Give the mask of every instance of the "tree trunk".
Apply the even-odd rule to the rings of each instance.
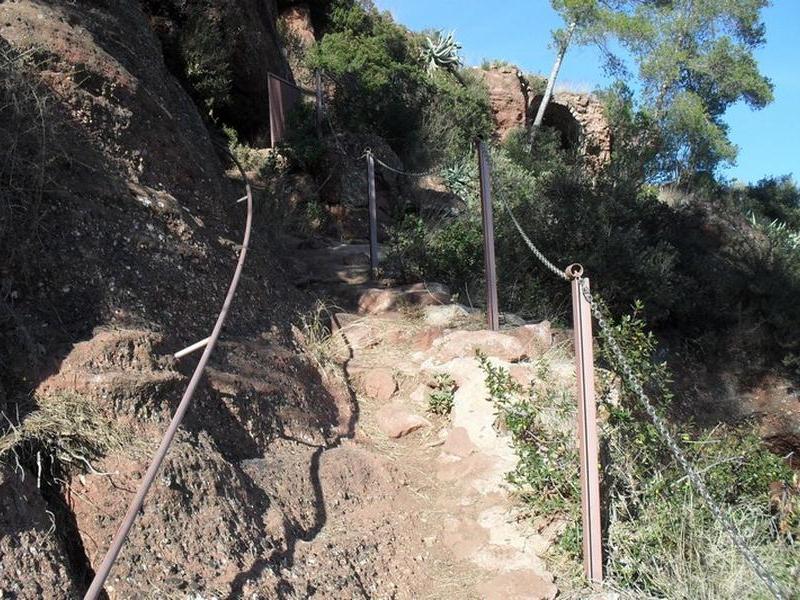
[[[576,26],[576,22],[572,22],[569,26],[566,34],[561,44],[548,80],[546,88],[530,131],[529,138],[530,145],[532,150],[536,133],[542,122],[547,107],[551,99],[555,83],[572,36]]]

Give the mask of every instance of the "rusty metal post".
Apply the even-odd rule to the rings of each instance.
[[[584,568],[586,576],[590,581],[598,583],[603,580],[599,477],[599,447],[596,411],[591,308],[580,286],[589,286],[589,280],[582,278],[583,268],[579,265],[572,265],[566,269],[572,280],[573,323],[578,397],[578,437],[580,468]]]
[[[369,226],[370,264],[373,278],[374,277],[378,266],[378,238],[377,215],[376,190],[375,181],[375,169],[374,158],[371,152],[367,151],[367,162],[368,198]]]
[[[484,249],[486,287],[487,317],[489,329],[495,331],[499,330],[499,319],[496,272],[494,236],[493,215],[491,197],[491,184],[490,169],[487,150],[484,142],[480,139],[477,143],[479,165]]]
[[[322,131],[324,111],[324,107],[323,103],[324,101],[321,72],[318,69],[315,73],[315,89],[316,97],[315,110],[317,134],[320,139],[322,136]]]

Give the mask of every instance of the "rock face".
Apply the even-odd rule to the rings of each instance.
[[[200,69],[213,69],[217,74],[230,78],[230,103],[209,107],[226,122],[234,126],[244,138],[256,142],[268,141],[269,127],[269,115],[266,104],[268,71],[291,80],[292,75],[281,46],[276,23],[278,16],[275,0],[230,0],[201,3],[184,2],[179,0],[148,0],[144,4],[163,46],[167,63],[175,76],[192,84],[194,71]]]
[[[68,560],[64,544],[55,528],[46,504],[36,486],[36,474],[19,470],[15,472],[0,464],[0,589],[5,597],[27,600],[42,598],[61,599],[65,600],[79,596],[79,590],[67,568]]]
[[[563,91],[554,94],[545,113],[543,125],[556,128],[561,132],[563,145],[568,148],[576,148],[593,171],[597,171],[610,161],[612,144],[610,127],[605,117],[602,104],[593,95]],[[510,66],[476,70],[488,87],[495,126],[495,133],[499,140],[505,140],[514,129],[529,126],[533,121],[542,99],[541,95],[532,94],[529,85],[518,69]]]
[[[498,357],[509,362],[514,362],[528,356],[526,346],[520,340],[505,333],[490,331],[455,331],[435,340],[430,353],[432,364],[442,364],[460,357],[474,357],[477,352]]]
[[[289,43],[294,41],[305,49],[310,48],[315,42],[315,31],[311,19],[310,10],[307,4],[298,4],[287,8],[280,13],[278,21],[279,32],[285,37],[291,38]]]
[[[367,170],[366,161],[362,157],[366,148],[370,148],[376,157],[396,169],[403,169],[403,164],[386,141],[376,135],[360,134],[343,134],[323,140],[322,170],[333,175],[320,187],[319,194],[329,213],[329,226],[326,233],[338,239],[366,239],[369,231],[368,218]],[[385,239],[385,229],[391,222],[390,215],[402,198],[404,188],[410,184],[399,176],[376,164],[375,179],[379,240]]]
[[[514,129],[528,126],[529,102],[526,89],[520,78],[519,70],[513,67],[499,67],[490,69],[481,69],[477,71],[488,88],[495,127],[495,133],[500,140],[505,140]]]

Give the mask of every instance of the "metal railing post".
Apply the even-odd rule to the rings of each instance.
[[[323,104],[324,100],[323,94],[321,73],[318,69],[315,73],[315,89],[316,97],[315,110],[317,134],[320,139],[322,137],[323,115],[324,108]]]
[[[499,318],[497,288],[495,254],[493,216],[491,197],[491,182],[490,169],[487,150],[483,141],[479,139],[477,143],[479,167],[484,249],[487,311],[488,329],[495,331],[499,330]]]
[[[588,289],[589,281],[582,278],[583,268],[579,265],[571,265],[566,271],[572,278],[573,323],[578,397],[577,414],[583,535],[583,555],[585,574],[590,581],[598,583],[603,580],[601,521],[599,481],[599,448],[595,394],[591,306],[582,292],[582,284]]]
[[[376,190],[375,179],[375,166],[373,154],[368,151],[366,156],[367,160],[368,200],[369,224],[370,262],[371,271],[374,278],[378,265],[378,238],[377,215]]]

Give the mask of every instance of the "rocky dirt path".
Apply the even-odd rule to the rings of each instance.
[[[352,545],[341,538],[388,541],[375,568],[387,568],[386,589],[365,590],[367,597],[526,599],[555,598],[557,589],[541,558],[550,543],[555,526],[537,528],[521,518],[515,499],[505,483],[506,474],[513,469],[517,459],[508,437],[497,429],[495,408],[489,400],[483,374],[474,355],[480,349],[495,363],[509,368],[517,379],[527,384],[535,375],[530,360],[548,351],[551,342],[549,324],[526,325],[501,333],[479,330],[478,317],[457,305],[439,305],[369,316],[338,314],[332,319],[338,329],[333,338],[336,355],[356,393],[358,415],[353,439],[337,451],[358,456],[358,468],[334,477],[367,476],[357,497],[334,500],[354,504],[346,510],[333,510],[324,530],[302,550],[303,557],[321,556],[321,548]],[[446,418],[429,414],[427,407],[437,373],[448,373],[456,383],[452,411]],[[392,568],[407,576],[391,577]],[[559,365],[569,372],[566,362]]]

